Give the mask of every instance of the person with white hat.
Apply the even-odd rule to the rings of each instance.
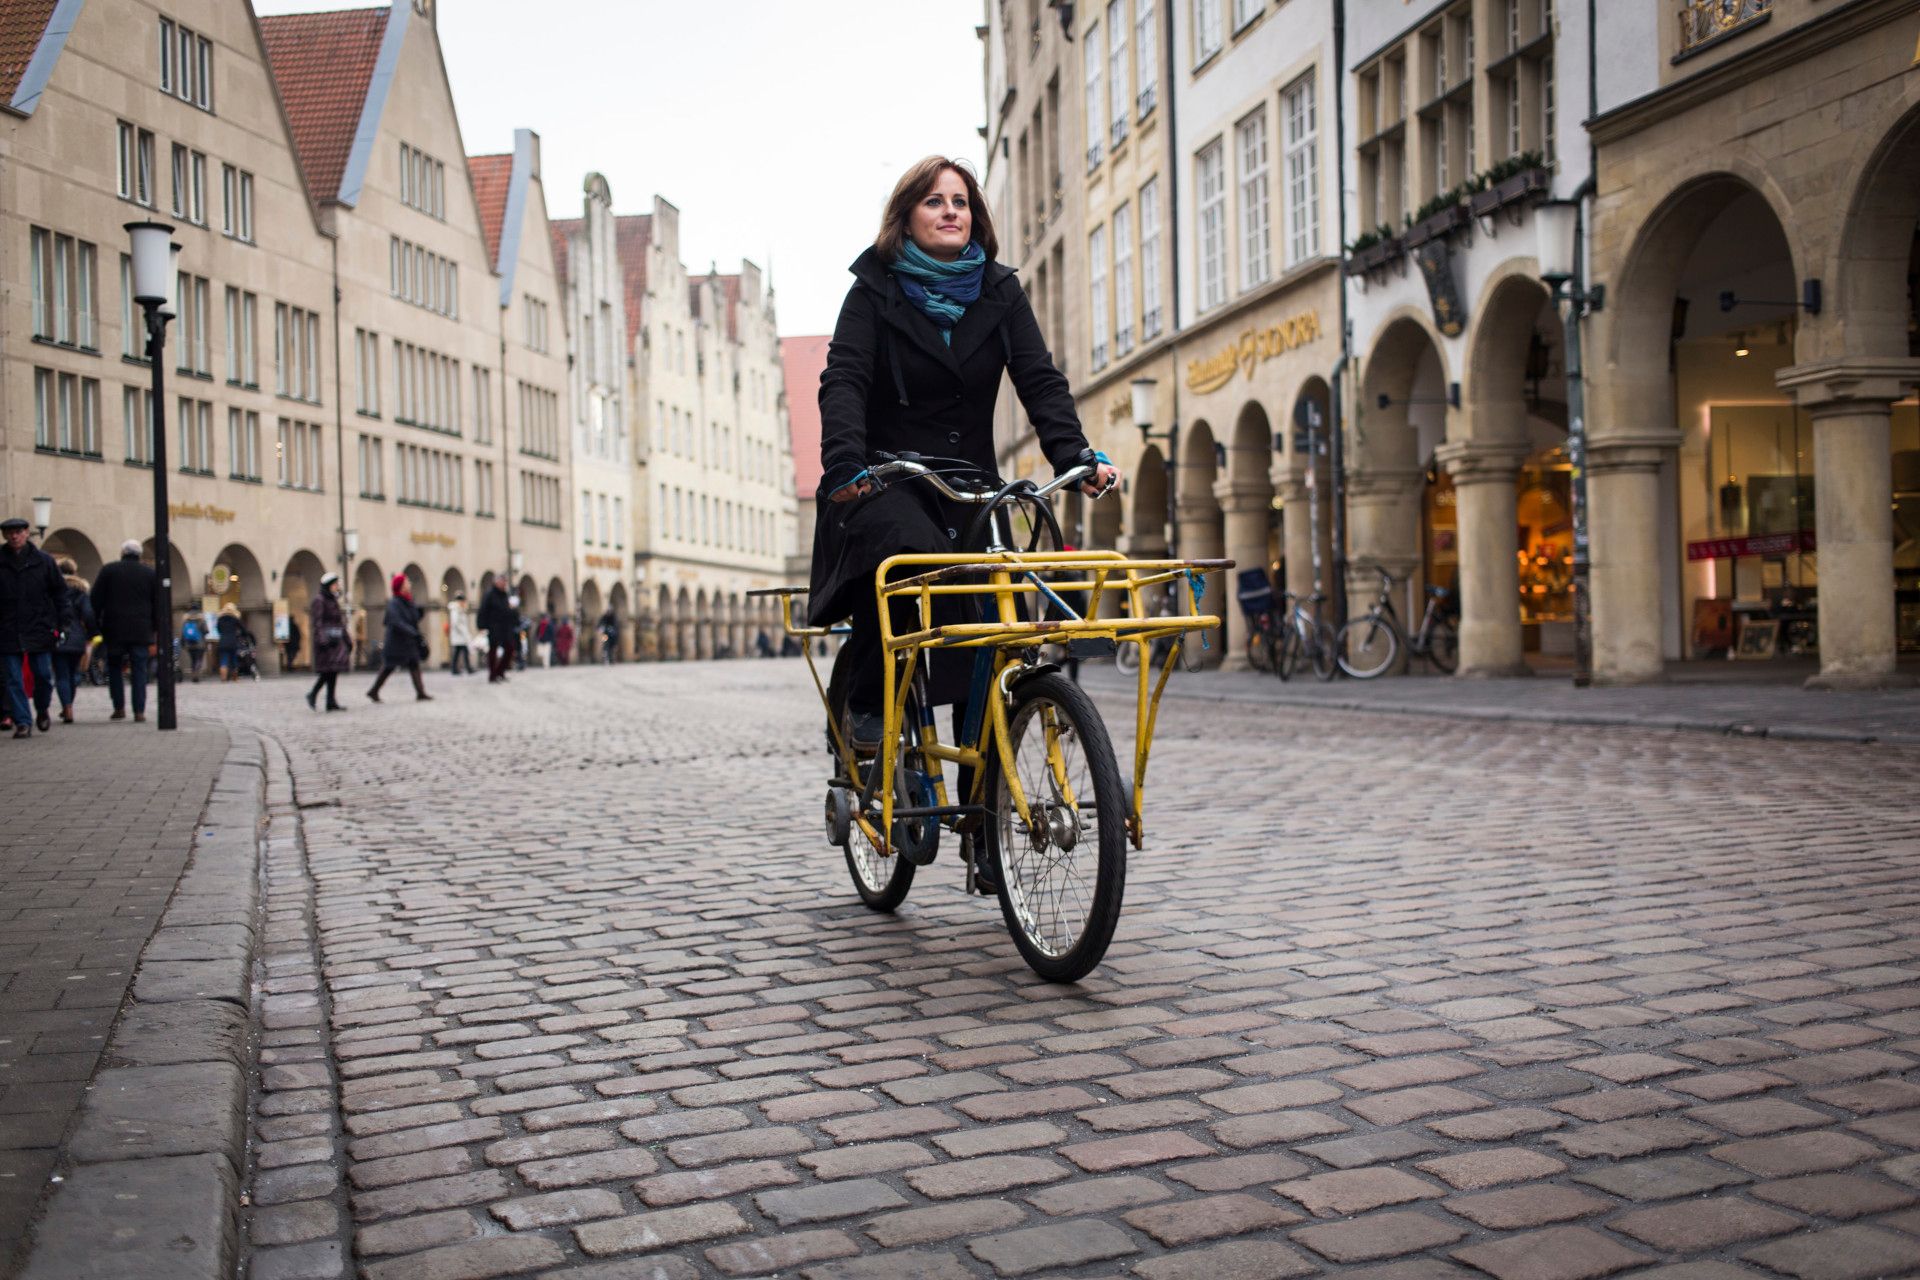
[[[352,642],[339,596],[339,574],[329,572],[322,577],[319,591],[309,605],[312,660],[317,679],[305,698],[311,710],[320,710],[316,700],[323,689],[327,695],[325,707],[327,712],[345,711],[337,699],[336,684],[339,674],[350,669],[352,654]]]

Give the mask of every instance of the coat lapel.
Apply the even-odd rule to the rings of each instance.
[[[997,290],[992,293],[985,292],[968,308],[953,331],[951,354],[956,363],[961,364],[989,337],[995,332],[1008,310],[1008,303],[1001,298]]]
[[[911,338],[928,354],[948,367],[957,375],[959,371],[959,364],[954,352],[943,338],[938,328],[915,306],[907,300],[896,284],[889,282],[888,306],[885,314],[888,321]]]

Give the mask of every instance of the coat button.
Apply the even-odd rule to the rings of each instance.
[[[947,436],[947,440],[949,444],[958,444],[960,441],[960,434],[956,432],[950,432]]]
[[[957,530],[953,528],[948,528],[946,532],[947,536],[950,540],[955,540],[958,536]]]

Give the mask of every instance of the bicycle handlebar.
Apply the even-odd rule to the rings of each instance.
[[[924,478],[950,500],[966,504],[985,505],[992,502],[1000,491],[996,489],[964,491],[956,489],[938,472],[916,461],[895,457],[869,468],[867,477],[882,485],[894,478]],[[1081,464],[1063,472],[1045,485],[1037,487],[1028,497],[1044,498],[1069,485],[1083,482],[1097,475],[1097,468]],[[1104,496],[1110,486],[1095,496]]]

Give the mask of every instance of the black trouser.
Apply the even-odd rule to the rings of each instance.
[[[339,672],[327,671],[318,674],[308,696],[311,702],[323,689],[326,694],[326,707],[333,708],[338,706],[336,687]]]
[[[417,697],[426,697],[419,663],[417,661],[404,664],[409,674]],[[384,665],[369,692],[369,696],[376,696],[390,675],[400,667],[393,665]]]
[[[505,678],[506,672],[514,654],[514,646],[510,640],[500,639],[490,639],[488,651],[489,682],[497,682]]]
[[[469,645],[462,644],[453,646],[452,655],[450,666],[451,674],[459,675],[464,664],[466,673],[470,674],[474,672]]]
[[[875,714],[882,710],[884,699],[883,646],[877,602],[871,592],[856,592],[851,615],[851,632],[845,641],[850,669],[848,704],[850,709],[862,714]],[[896,636],[920,630],[918,599],[895,597],[889,601],[891,628]]]

